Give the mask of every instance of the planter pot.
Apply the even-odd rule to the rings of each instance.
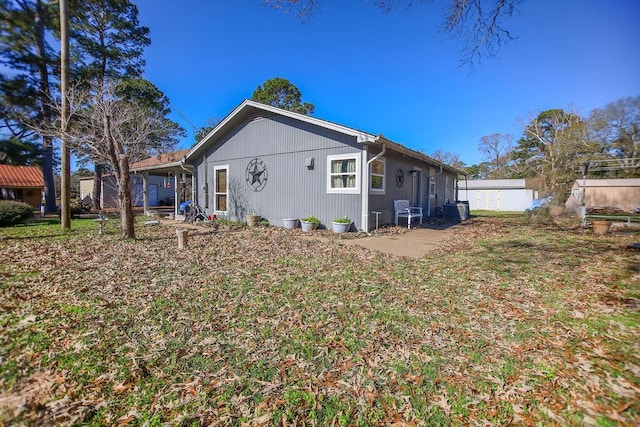
[[[304,232],[309,232],[314,230],[317,228],[317,224],[310,222],[301,221],[301,225],[303,233]]]
[[[261,219],[261,215],[247,214],[245,216],[245,220],[248,226],[251,227],[256,227],[258,226]]]
[[[284,227],[290,229],[294,229],[298,227],[298,223],[299,221],[298,219],[286,218],[283,220]]]
[[[350,228],[352,223],[341,223],[333,222],[332,220],[332,228],[334,233],[343,233],[347,232]]]
[[[601,220],[592,220],[591,225],[592,223],[592,230],[597,234],[602,235],[607,234],[611,225],[611,221]]]

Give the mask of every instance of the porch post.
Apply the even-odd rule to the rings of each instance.
[[[360,229],[368,234],[369,231],[369,180],[368,182],[369,174],[369,163],[367,146],[363,144],[361,166],[362,170],[361,171],[361,225]]]
[[[180,203],[179,194],[180,196],[181,190],[179,187],[181,184],[179,173],[177,170],[175,173],[174,171],[174,214],[178,216],[178,210]]]
[[[148,172],[144,172],[142,176],[143,184],[143,211],[145,215],[149,215],[150,206],[149,205],[149,174]]]

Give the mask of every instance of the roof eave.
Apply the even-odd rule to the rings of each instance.
[[[185,164],[181,161],[179,161],[157,165],[146,166],[135,168],[131,168],[130,172],[142,172],[154,170],[180,169],[182,168],[191,170],[193,166]]]
[[[388,144],[388,148],[395,151],[424,162],[429,163],[442,168],[459,175],[467,175],[467,171],[446,164],[440,161],[418,151],[406,147],[401,144],[395,142],[388,139],[382,135],[378,135],[375,142]]]
[[[186,154],[187,161],[191,160],[195,156],[196,156],[213,137],[219,133],[242,111],[247,108],[254,108],[288,117],[341,133],[355,137],[358,143],[368,143],[376,141],[377,137],[374,135],[314,117],[298,113],[249,100],[245,100],[233,110],[212,130]]]

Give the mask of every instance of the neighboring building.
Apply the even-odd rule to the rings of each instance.
[[[411,205],[423,207],[426,216],[434,215],[448,201],[455,201],[457,177],[464,172],[385,138],[319,119],[251,101],[246,100],[237,107],[187,154],[186,163],[193,166],[195,200],[209,214],[241,220],[245,213],[255,212],[275,225],[282,225],[283,218],[300,218],[313,215],[319,218],[324,225],[329,225],[334,218],[348,216],[358,230],[370,230],[375,224],[375,212],[379,212],[379,224],[388,224],[394,220],[393,201],[399,199],[408,199]]]
[[[182,190],[185,182],[191,180],[191,172],[183,166],[184,157],[189,149],[162,154],[131,164],[131,189],[134,206],[145,207],[145,213],[150,207],[161,206],[175,206],[176,196],[180,201],[184,201],[185,197]],[[105,174],[102,179],[101,208],[118,208],[116,179],[112,174]],[[92,198],[94,177],[86,177],[80,179],[80,196],[83,200],[87,197]],[[148,197],[145,204],[145,186]]]
[[[44,189],[44,180],[42,171],[40,167],[32,166],[19,166],[0,164],[0,200],[14,200],[23,202],[29,204],[35,209],[39,208],[42,202],[42,196]]]
[[[149,206],[173,206],[174,202],[174,176],[149,176]],[[101,194],[101,208],[114,209],[118,207],[117,192],[117,186],[115,176],[111,174],[103,175]],[[144,205],[143,188],[143,179],[141,175],[131,174],[131,187],[133,204],[140,207]],[[92,199],[94,181],[94,177],[84,177],[80,179],[80,196],[83,201],[87,198]]]
[[[565,207],[580,214],[583,205],[588,208],[599,207],[612,207],[619,208],[628,212],[633,212],[640,207],[640,178],[629,178],[627,179],[579,179],[575,181],[572,187],[570,196],[565,203]]]
[[[524,211],[530,206],[533,200],[538,198],[537,191],[526,188],[526,179],[497,179],[493,180],[478,180],[460,181],[458,184],[458,196],[460,201],[468,201],[470,210],[511,211]]]

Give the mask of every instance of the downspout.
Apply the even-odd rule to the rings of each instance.
[[[363,176],[362,183],[363,181],[362,200],[362,228],[364,232],[369,233],[369,211],[369,167],[371,163],[375,161],[384,156],[386,152],[386,147],[384,143],[380,143],[382,144],[382,148],[381,152],[366,162],[365,166],[363,169]],[[366,145],[363,151],[363,156],[366,161],[367,152]],[[376,137],[376,141],[378,141],[380,137]]]
[[[437,176],[443,173],[443,167],[444,166],[440,165],[440,171],[436,173],[433,177],[430,177],[430,183],[432,178],[434,180],[434,184],[436,187],[437,190],[437,185],[436,180],[435,180]],[[428,213],[428,217],[431,217],[431,199],[430,188],[429,190],[428,203],[428,207],[427,209]],[[436,194],[436,199],[437,197],[437,192]]]

